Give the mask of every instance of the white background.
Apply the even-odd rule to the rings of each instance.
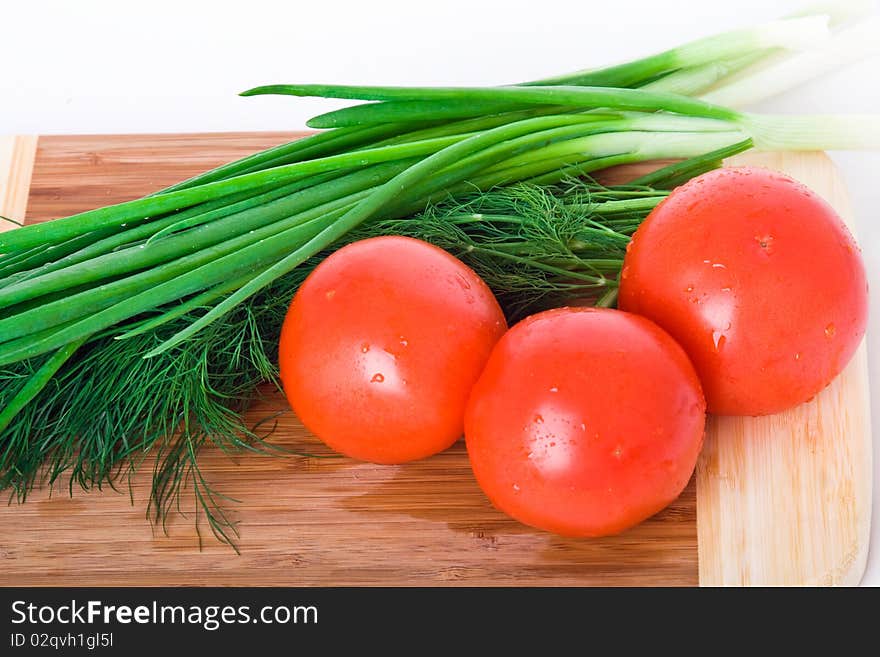
[[[2,8],[3,37],[0,43],[0,133],[112,133],[300,129],[308,117],[340,105],[332,101],[271,97],[240,98],[236,93],[262,83],[313,82],[439,85],[498,84],[538,78],[633,58],[716,32],[779,17],[804,6],[801,2],[755,0],[715,3],[678,0],[591,2],[584,0],[507,0],[502,2],[401,0],[281,2],[250,0],[231,2],[167,2],[4,0]],[[880,62],[877,57],[754,108],[782,112],[880,112]],[[852,194],[870,284],[880,291],[880,153],[832,153]],[[880,481],[880,314],[875,295],[868,332],[875,442],[874,481]],[[863,584],[880,585],[880,486],[875,486],[872,552]]]

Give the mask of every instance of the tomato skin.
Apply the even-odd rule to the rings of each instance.
[[[330,255],[306,279],[294,297],[283,324],[279,348],[280,375],[287,398],[304,425],[333,449],[357,459],[381,463],[400,463],[425,457],[447,448],[462,435],[466,399],[494,345],[507,328],[503,313],[488,287],[472,270],[444,251],[425,242],[405,237],[377,237],[350,244]]]
[[[864,267],[855,240],[830,205],[805,186],[780,173],[754,167],[715,170],[694,179],[676,190],[652,212],[635,234],[622,268],[619,307],[648,317],[665,329],[684,347],[699,372],[711,413],[727,415],[760,415],[778,412],[806,401],[823,389],[848,363],[864,335],[867,319],[867,287]]]
[[[476,480],[495,506],[525,524],[567,536],[601,536],[619,533],[658,512],[676,498],[687,485],[702,444],[705,422],[705,404],[696,373],[682,349],[663,330],[644,318],[614,310],[589,308],[562,308],[539,313],[518,323],[499,341],[471,394],[465,417],[466,444]]]

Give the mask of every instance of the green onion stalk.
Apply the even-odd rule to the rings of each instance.
[[[231,543],[235,526],[197,466],[198,449],[208,442],[225,449],[271,449],[238,415],[259,382],[277,382],[274,354],[281,318],[300,281],[326,255],[351,239],[377,234],[410,234],[440,244],[468,261],[491,282],[513,318],[546,302],[560,303],[575,296],[605,305],[614,304],[622,245],[666,189],[746,148],[781,149],[877,148],[880,137],[877,116],[767,116],[734,109],[740,98],[754,99],[749,74],[776,91],[831,66],[828,59],[847,63],[866,48],[843,48],[830,35],[827,16],[807,15],[723,34],[620,65],[500,87],[392,87],[321,85],[270,85],[249,90],[242,95],[320,96],[368,102],[316,116],[308,125],[323,132],[243,158],[146,197],[0,233],[0,486],[24,500],[42,470],[50,483],[65,475],[85,488],[99,487],[135,466],[151,448],[158,454],[149,514],[158,522],[175,503],[187,481],[217,538]],[[565,193],[594,172],[615,165],[667,158],[687,160],[632,188],[588,187],[586,197]],[[543,202],[518,214],[513,199]],[[550,222],[533,220],[551,205]],[[516,190],[516,197],[489,196],[504,190]],[[818,46],[829,57],[807,55]]]

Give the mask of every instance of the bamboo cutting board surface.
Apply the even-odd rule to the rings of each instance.
[[[774,417],[710,419],[706,445],[693,480],[675,504],[621,536],[602,539],[566,539],[524,527],[492,508],[473,480],[462,441],[436,457],[403,466],[379,466],[338,458],[273,457],[251,454],[232,457],[207,449],[202,460],[205,475],[220,491],[240,501],[230,506],[239,522],[241,556],[214,541],[203,519],[201,548],[193,517],[194,502],[185,498],[186,517],[172,516],[166,530],[151,528],[144,518],[150,482],[149,462],[132,481],[133,504],[126,490],[94,492],[36,489],[25,504],[0,507],[0,585],[574,585],[699,585],[857,584],[867,556],[871,501],[871,451],[866,358],[864,344],[846,371],[811,403]],[[141,196],[222,163],[292,138],[284,133],[26,137],[0,138],[0,215],[35,222]],[[738,159],[784,170],[824,195],[848,221],[851,214],[845,190],[830,161],[821,153],[746,155]],[[326,455],[326,449],[302,428],[280,395],[267,388],[247,416],[251,424],[278,412],[273,441],[291,450]],[[618,179],[638,173],[632,168],[608,174]]]

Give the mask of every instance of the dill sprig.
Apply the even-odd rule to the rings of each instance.
[[[208,443],[227,451],[274,449],[240,418],[260,383],[277,380],[276,353],[280,327],[290,299],[309,268],[305,268],[294,272],[231,312],[227,321],[215,323],[185,344],[149,359],[142,355],[205,312],[199,308],[145,333],[119,341],[108,335],[88,343],[66,361],[37,396],[14,416],[0,436],[0,487],[23,503],[34,484],[53,485],[66,476],[71,495],[75,484],[86,490],[110,485],[131,473],[154,447],[156,455],[151,494],[147,514],[153,522],[163,524],[169,512],[179,507],[182,489],[191,488],[212,532],[222,541],[233,544],[236,525],[223,506],[227,498],[212,488],[198,467],[198,451]],[[5,407],[51,356],[26,360],[0,368],[0,409]]]
[[[631,234],[650,210],[666,196],[665,192],[643,186],[604,187],[593,181],[574,179],[552,186],[521,184],[471,194],[430,208],[414,217],[373,221],[350,235],[355,239],[378,235],[404,235],[428,241],[450,252],[475,270],[495,293],[509,320],[516,321],[539,310],[570,303],[611,304],[616,295],[617,278]]]

